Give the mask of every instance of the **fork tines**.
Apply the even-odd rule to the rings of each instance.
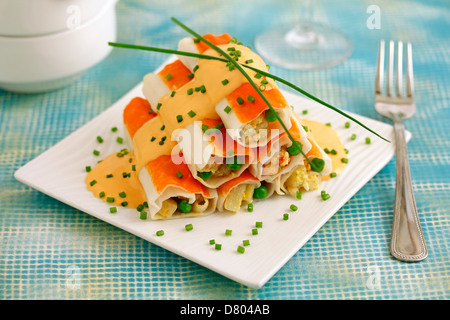
[[[395,44],[393,40],[389,41],[387,67],[387,75],[386,96],[396,96],[401,97],[403,96],[402,92],[403,64],[403,41],[398,41],[397,45],[396,66],[395,89],[395,94],[394,91],[394,59]],[[377,69],[375,89],[375,93],[381,95],[383,92],[384,66],[385,62],[385,41],[381,40],[379,44],[379,48],[377,65]],[[406,45],[406,97],[412,97],[414,92],[413,73],[412,50],[411,44],[409,41]]]

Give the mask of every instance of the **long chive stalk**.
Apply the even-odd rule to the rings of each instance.
[[[284,79],[272,74],[245,64],[240,64],[241,66],[252,70],[260,74],[270,78],[283,84],[289,87],[311,99],[336,112],[351,120],[370,132],[377,136],[383,140],[389,142],[389,140],[383,137],[362,123],[338,108],[334,107],[326,102],[314,96],[292,83]],[[156,52],[186,56],[204,59],[221,61],[225,62],[229,62],[229,60],[219,57],[202,54],[183,51],[147,46],[128,44],[112,42],[108,42],[110,46],[122,48],[142,50]]]

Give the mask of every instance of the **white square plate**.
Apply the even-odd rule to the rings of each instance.
[[[359,190],[394,157],[394,143],[385,142],[352,122],[350,130],[343,127],[347,119],[335,112],[315,102],[287,92],[283,92],[290,104],[297,108],[297,112],[307,109],[309,119],[330,123],[338,132],[349,153],[349,164],[341,175],[323,183],[319,190],[305,193],[300,201],[286,196],[275,196],[267,200],[255,203],[253,212],[248,212],[244,209],[235,215],[217,213],[209,216],[165,221],[140,220],[137,210],[119,207],[116,214],[109,213],[109,205],[94,197],[86,188],[84,182],[86,174],[85,169],[87,165],[94,166],[99,159],[91,153],[96,148],[104,156],[124,148],[114,141],[118,135],[122,136],[122,112],[127,103],[135,96],[142,96],[142,84],[139,84],[118,101],[95,118],[19,169],[15,174],[16,179],[60,201],[210,269],[228,278],[252,288],[262,287],[314,234],[326,222]],[[394,140],[393,127],[384,123],[352,114],[356,118],[390,141]],[[283,220],[283,213],[289,212],[289,206],[294,203],[299,207],[298,211],[290,213],[288,220]],[[250,240],[250,245],[245,247],[245,253],[241,254],[236,250],[243,240]],[[208,242],[211,238],[222,245],[222,250],[218,251]],[[258,235],[251,235],[257,221],[263,222],[263,227],[258,229]],[[320,190],[325,190],[332,196],[324,202],[320,196]],[[94,137],[103,136],[104,141],[100,146]],[[193,224],[193,231],[185,231],[185,224]],[[232,229],[232,236],[225,236],[225,229]],[[157,230],[164,230],[164,236],[155,236]],[[365,137],[371,137],[372,144],[365,144]],[[349,138],[353,132],[357,135],[357,139],[353,141]],[[111,130],[115,125],[120,130],[114,134]],[[411,135],[407,132],[408,141]]]

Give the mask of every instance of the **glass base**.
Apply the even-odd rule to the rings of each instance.
[[[268,64],[273,64],[287,69],[308,70],[327,68],[338,65],[347,59],[352,54],[352,45],[349,39],[344,35],[328,26],[310,22],[305,22],[296,26],[281,26],[272,28],[258,35],[255,40],[255,49]]]

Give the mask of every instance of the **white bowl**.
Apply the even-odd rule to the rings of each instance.
[[[65,30],[70,29],[79,24],[87,22],[99,13],[108,1],[102,0],[0,0],[0,36],[28,37],[61,32]]]
[[[116,41],[116,21],[115,8],[116,0],[109,0],[107,4],[95,17],[74,29],[50,35],[35,37],[0,37],[0,88],[11,91],[27,93],[46,91],[62,87],[77,78],[80,74],[106,57],[111,51],[112,47],[108,45],[108,41]]]

